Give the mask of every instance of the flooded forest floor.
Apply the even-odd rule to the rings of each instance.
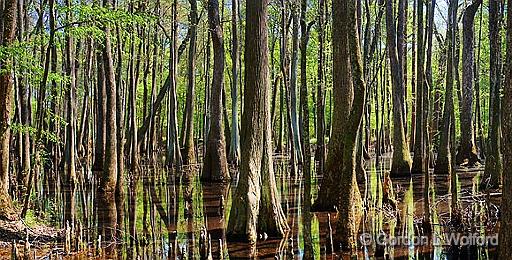
[[[324,212],[313,213],[303,206],[305,185],[311,185],[312,201],[316,198],[320,177],[315,174],[311,182],[305,182],[301,177],[290,174],[289,161],[278,156],[275,161],[277,181],[283,207],[291,229],[284,239],[270,238],[262,233],[255,249],[246,243],[226,242],[226,228],[236,183],[224,185],[214,184],[202,184],[199,180],[200,169],[192,169],[181,174],[179,178],[167,178],[168,172],[163,169],[144,167],[138,178],[128,181],[123,239],[114,246],[105,244],[97,232],[97,214],[94,202],[96,184],[93,172],[85,172],[83,185],[79,187],[76,196],[77,218],[81,220],[73,233],[61,223],[63,191],[58,189],[53,199],[36,199],[44,197],[40,188],[35,200],[39,211],[30,211],[25,221],[13,223],[0,223],[0,259],[9,259],[15,254],[28,256],[32,259],[84,259],[113,254],[106,248],[114,248],[114,255],[119,259],[199,259],[204,250],[210,251],[213,259],[244,259],[254,250],[260,259],[336,259],[350,257],[333,251],[332,240],[337,214]],[[414,175],[410,178],[392,179],[392,185],[386,178],[391,162],[389,155],[385,155],[378,166],[374,158],[366,162],[366,180],[359,183],[365,209],[360,234],[358,255],[362,258],[427,259],[492,259],[497,248],[491,243],[483,243],[477,246],[451,246],[447,235],[456,233],[466,235],[477,234],[488,237],[498,236],[499,205],[501,194],[499,190],[479,191],[479,185],[484,165],[470,168],[461,167],[457,169],[462,221],[455,226],[450,217],[450,176],[432,175],[430,213],[432,217],[433,232],[429,235],[423,230],[424,202],[424,175]],[[394,199],[391,203],[384,194],[394,192]],[[399,237],[403,240],[394,240],[390,237]]]

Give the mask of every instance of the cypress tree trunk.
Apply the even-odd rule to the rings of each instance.
[[[397,54],[397,38],[393,14],[393,0],[387,0],[386,9],[387,50],[389,59],[390,60],[393,98],[393,156],[391,170],[391,176],[409,176],[412,162],[407,142],[406,140],[404,110],[404,90],[403,71],[400,60]]]
[[[169,75],[166,81],[167,87],[169,88],[168,99],[168,104],[167,115],[168,119],[167,130],[167,150],[166,163],[169,168],[174,166],[181,167],[182,163],[182,159],[180,150],[178,137],[177,116],[177,71],[178,67],[177,65],[178,61],[177,36],[178,25],[177,14],[177,0],[174,0],[172,7],[173,18],[172,33],[171,39],[173,44],[170,51],[169,66]]]
[[[117,135],[116,94],[117,94],[116,87],[114,70],[111,47],[110,32],[110,27],[106,24],[104,28],[105,38],[104,46],[102,50],[106,87],[106,111],[105,118],[108,123],[106,129],[106,138],[105,154],[103,172],[100,181],[98,193],[98,220],[100,228],[105,234],[104,238],[107,242],[113,240],[116,235],[117,221],[117,210],[115,197],[118,173],[117,172]],[[104,0],[104,7],[111,8],[110,0]]]
[[[402,83],[403,97],[402,104],[404,128],[405,138],[408,148],[409,148],[407,140],[407,105],[406,101],[407,95],[407,42],[406,37],[407,39],[408,5],[408,0],[398,0],[398,8],[397,39],[397,48],[398,62],[400,66],[402,73]],[[412,164],[412,158],[411,161]]]
[[[474,70],[474,18],[482,0],[474,0],[466,9],[463,16],[463,48],[462,57],[463,61],[462,78],[463,83],[462,94],[462,98],[460,111],[461,119],[461,132],[460,147],[456,157],[456,163],[461,164],[468,160],[468,165],[473,165],[480,161],[476,148],[474,137],[473,116],[473,92]]]
[[[12,110],[13,81],[11,72],[12,64],[11,60],[8,56],[4,56],[0,61],[2,69],[0,73],[0,219],[15,220],[17,217],[9,193],[9,167],[10,135],[11,131],[10,126],[11,124],[10,119]],[[16,29],[16,0],[7,0],[4,2],[3,17],[2,47],[9,47],[13,42]]]
[[[18,135],[20,135],[20,155],[21,170],[18,174],[18,184],[22,193],[27,193],[29,178],[31,167],[31,163],[30,159],[31,155],[30,148],[30,134],[28,131],[24,131]],[[30,86],[24,77],[25,71],[22,71],[17,77],[18,86],[19,105],[15,106],[19,108],[20,118],[19,122],[26,127],[30,126],[30,115],[31,111],[30,96]],[[22,0],[18,1],[18,41],[23,42],[25,37],[24,18],[26,10],[24,7],[27,4]]]
[[[188,59],[188,87],[186,96],[185,113],[184,117],[183,134],[184,145],[183,162],[185,165],[196,164],[194,138],[194,126],[195,94],[195,90],[196,56],[197,26],[198,22],[197,5],[196,0],[189,0],[191,9],[189,17],[190,21],[190,37]]]
[[[299,42],[299,31],[300,27],[299,14],[299,9],[296,4],[292,9],[292,40],[291,71],[290,76],[289,91],[288,95],[290,108],[290,129],[291,141],[293,156],[293,167],[296,167],[296,164],[302,164],[302,151],[300,141],[299,121],[298,117],[297,104],[297,76],[298,64]]]
[[[506,37],[507,51],[506,55],[505,80],[503,100],[503,168],[503,193],[501,205],[501,214],[499,240],[499,259],[511,259],[509,250],[512,246],[512,197],[510,192],[512,189],[512,15],[507,15],[507,26]],[[512,0],[507,0],[507,13],[512,14]]]
[[[455,30],[457,18],[457,14],[458,0],[450,0],[448,14],[448,27],[446,40],[447,44],[446,51],[447,62],[446,65],[446,86],[443,113],[441,124],[440,138],[438,152],[434,170],[434,174],[443,174],[452,175],[452,157],[451,152],[452,148],[451,141],[452,137],[451,134],[456,126],[452,123],[454,120],[454,102],[453,98],[454,76],[455,70],[454,72],[455,40]]]
[[[319,163],[317,172],[320,174],[324,174],[325,160],[326,156],[325,137],[325,100],[324,96],[325,92],[325,76],[324,74],[325,70],[324,65],[325,67],[325,35],[325,15],[326,7],[325,0],[319,0],[318,15],[318,42],[319,46],[318,61],[318,78],[316,108],[317,115],[316,126],[316,136],[317,140],[316,151],[316,157]]]
[[[103,171],[105,144],[106,134],[106,84],[105,79],[104,64],[103,59],[101,54],[98,54],[96,58],[97,62],[97,74],[96,93],[95,97],[96,109],[95,148],[94,155],[93,171]]]
[[[360,133],[362,117],[365,104],[365,95],[366,87],[363,74],[362,57],[356,19],[356,0],[335,0],[333,4],[333,92],[335,108],[334,113],[338,115],[333,117],[333,137],[329,147],[340,147],[341,154],[329,151],[327,161],[326,170],[339,170],[341,174],[338,185],[342,192],[337,194],[338,214],[336,228],[335,245],[339,245],[344,249],[349,249],[354,252],[357,245],[357,236],[361,219],[363,212],[361,195],[356,180],[356,146],[357,138]],[[335,136],[341,136],[337,141]],[[349,114],[343,114],[346,110]],[[341,115],[345,118],[336,117]],[[346,123],[337,123],[337,121],[344,122]]]
[[[496,0],[490,0],[489,5],[489,28],[490,52],[490,86],[489,109],[489,120],[488,147],[486,156],[484,176],[482,179],[482,188],[498,188],[501,182],[503,168],[501,156],[501,141],[500,134],[501,121],[500,114],[501,108],[500,91],[502,78],[501,77],[501,41],[500,30],[501,26],[500,21],[501,17],[500,2]]]
[[[247,23],[245,39],[245,85],[244,112],[242,116],[241,149],[242,153],[240,169],[240,177],[232,205],[228,227],[228,239],[235,240],[243,240],[255,243],[257,239],[257,232],[265,232],[271,235],[282,235],[284,231],[288,229],[279,201],[272,162],[270,108],[270,93],[268,59],[268,35],[267,28],[268,0],[248,1],[246,8],[246,19]]]
[[[302,166],[304,179],[306,183],[311,183],[311,156],[310,133],[310,121],[309,116],[310,112],[309,107],[309,94],[307,82],[307,49],[310,33],[310,29],[313,23],[307,24],[306,22],[307,0],[301,0],[301,19],[300,23],[301,31],[300,54],[301,52],[300,61],[301,84],[300,93],[300,102],[303,115],[302,126],[303,130],[301,140],[304,150],[303,152],[304,158]],[[311,206],[311,197],[305,194],[305,203],[306,211],[309,211]],[[320,15],[318,23],[323,23],[323,16],[322,18],[323,11],[319,11]],[[324,1],[321,0],[320,8],[323,8]]]
[[[238,14],[239,10],[238,5],[238,0],[232,0],[231,30],[231,34],[232,40],[231,45],[232,75],[231,97],[232,101],[232,121],[231,141],[229,155],[229,159],[231,163],[238,165],[240,157],[240,138],[239,134],[238,111],[238,81],[239,60],[238,25]]]
[[[214,54],[214,68],[210,100],[210,109],[211,117],[204,161],[204,166],[202,176],[202,181],[214,181],[219,182],[229,181],[230,178],[227,165],[226,148],[226,144],[224,132],[222,95],[223,87],[223,82],[225,54],[224,49],[222,27],[220,26],[219,9],[219,4],[217,0],[208,0],[208,12],[209,28],[211,32]]]
[[[68,30],[66,31],[65,40],[65,50],[66,70],[66,74],[69,78],[69,82],[66,87],[67,115],[68,123],[66,129],[65,167],[64,190],[65,198],[64,215],[63,219],[64,221],[64,227],[67,221],[69,225],[73,226],[75,218],[75,188],[77,180],[76,181],[75,162],[76,131],[75,110],[75,79],[76,81],[75,72],[75,60],[73,48],[73,40]],[[66,14],[67,19],[71,21],[71,15],[69,11]],[[67,7],[71,8],[71,1],[67,0],[66,3]]]
[[[130,127],[129,132],[131,137],[130,142],[130,170],[134,176],[138,170],[139,153],[137,137],[137,77],[135,76],[139,70],[140,60],[140,54],[142,45],[142,41],[139,45],[137,56],[135,54],[135,31],[135,26],[132,26],[133,31],[131,37],[130,49],[131,57],[130,55],[129,74],[129,116],[129,123]],[[137,65],[135,65],[135,60],[137,57]],[[133,13],[133,7],[131,11]],[[134,67],[137,66],[137,69]]]
[[[314,259],[314,253],[311,228],[311,222],[313,215],[311,211],[311,151],[310,138],[309,99],[307,80],[307,49],[310,33],[310,27],[313,23],[306,24],[307,0],[301,0],[301,38],[300,49],[301,53],[300,64],[301,81],[300,96],[300,102],[303,116],[302,125],[302,132],[301,141],[303,145],[303,163],[302,165],[304,181],[304,199],[302,217],[302,222],[304,226],[303,232],[304,236],[304,259]],[[321,9],[324,4],[320,4]],[[323,17],[322,20],[318,21],[323,23]]]
[[[415,145],[416,129],[416,105],[415,107],[416,95],[417,84],[416,77],[416,68],[417,70],[416,64],[417,56],[416,58],[417,49],[416,51],[417,35],[414,29],[417,24],[417,8],[416,8],[418,0],[413,0],[413,12],[412,17],[413,19],[412,23],[413,29],[412,33],[411,54],[412,58],[411,65],[411,94],[412,98],[411,107],[411,124],[409,136],[410,138],[410,149],[414,149]]]
[[[125,119],[125,92],[126,88],[122,78],[123,65],[122,54],[123,45],[121,39],[122,36],[118,25],[116,25],[116,35],[118,40],[116,45],[117,51],[117,61],[116,76],[118,80],[116,82],[116,119],[117,127],[116,131],[117,145],[117,178],[115,195],[117,216],[117,236],[121,237],[123,232],[124,222],[125,180],[124,182],[125,160],[124,154],[125,148]]]
[[[416,117],[414,151],[413,162],[411,172],[414,173],[424,173],[428,170],[426,144],[426,137],[425,133],[427,132],[426,122],[424,119],[424,113],[426,113],[424,103],[426,103],[424,90],[425,86],[424,75],[424,58],[425,54],[424,47],[424,26],[423,3],[419,2],[417,5],[417,51],[416,74],[416,109],[417,113]]]

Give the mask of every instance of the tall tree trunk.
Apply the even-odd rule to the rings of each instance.
[[[122,56],[123,50],[122,36],[118,25],[116,25],[116,31],[117,41],[116,45],[117,51],[117,61],[116,76],[118,80],[116,82],[116,119],[117,127],[116,131],[117,145],[117,178],[115,195],[117,216],[117,237],[121,237],[123,233],[124,223],[124,216],[125,186],[124,174],[125,172],[125,136],[125,98],[126,88],[122,78],[123,64]]]
[[[436,162],[434,169],[434,174],[445,174],[452,175],[452,161],[451,150],[453,149],[451,146],[451,134],[455,127],[452,123],[454,119],[454,105],[453,94],[455,66],[454,67],[455,58],[454,60],[455,52],[454,54],[455,46],[455,28],[457,25],[457,14],[458,0],[451,0],[449,4],[448,17],[448,27],[446,41],[446,55],[447,59],[446,68],[446,86],[444,103],[443,114],[441,125],[440,138],[438,152]]]
[[[424,26],[423,3],[419,2],[417,5],[417,51],[416,74],[416,110],[418,114],[416,116],[414,153],[411,173],[424,173],[428,170],[426,142],[425,134],[427,131],[426,123],[424,119],[424,114],[428,112],[424,110],[424,103],[426,103],[424,92],[425,85],[424,76],[424,58],[425,54],[424,47]]]
[[[386,19],[387,41],[387,51],[390,62],[393,88],[392,87],[393,97],[393,156],[391,170],[391,176],[409,176],[412,162],[407,142],[406,140],[404,110],[404,87],[402,63],[397,54],[397,37],[393,15],[393,0],[387,0],[386,9]]]
[[[291,140],[293,160],[292,163],[293,163],[292,167],[296,168],[296,165],[302,163],[302,151],[300,141],[299,121],[298,117],[297,104],[297,77],[298,65],[299,43],[299,37],[300,23],[299,12],[300,10],[297,4],[294,4],[294,6],[292,9],[292,49],[290,73],[290,79],[288,95],[290,108],[290,130]]]
[[[66,132],[65,167],[64,189],[65,199],[64,214],[63,221],[64,219],[63,227],[67,224],[73,226],[75,219],[75,188],[77,180],[76,181],[75,162],[76,131],[75,110],[75,83],[76,79],[75,70],[75,60],[73,46],[73,39],[68,30],[66,30],[65,41],[66,74],[69,78],[69,82],[66,87],[67,115],[68,125],[67,123]],[[66,14],[67,21],[71,21],[71,14],[69,10]],[[67,0],[66,4],[69,9],[71,6],[71,1]]]
[[[408,130],[407,121],[407,92],[407,54],[408,56],[407,47],[407,33],[408,11],[408,0],[399,0],[398,5],[397,41],[397,51],[398,59],[402,73],[402,77],[403,87],[402,87],[404,99],[402,103],[404,127],[405,138],[408,148],[407,135],[407,128]]]
[[[117,95],[114,68],[111,48],[110,29],[108,25],[105,25],[104,30],[105,36],[104,45],[102,50],[106,87],[106,111],[105,118],[108,123],[106,127],[106,141],[103,174],[100,180],[98,194],[98,219],[99,225],[105,235],[104,238],[107,242],[113,240],[116,235],[117,225],[117,210],[115,197],[118,173],[117,172],[117,126],[116,99]],[[110,0],[104,0],[104,8],[111,8]]]
[[[184,133],[184,145],[183,162],[185,165],[196,164],[194,138],[194,126],[195,94],[196,53],[197,31],[198,18],[197,9],[197,4],[196,0],[189,0],[191,9],[189,14],[190,24],[190,37],[188,59],[188,86],[186,98],[183,133]]]
[[[503,155],[503,191],[504,191],[501,204],[501,214],[499,240],[499,259],[511,259],[509,250],[512,246],[512,194],[508,192],[512,190],[512,106],[512,14],[512,0],[507,0],[507,21],[506,42],[507,46],[505,76],[504,74],[505,80],[503,100]]]
[[[139,70],[140,55],[142,44],[141,42],[138,49],[138,54],[139,55],[135,56],[135,32],[132,31],[130,47],[130,51],[131,55],[130,57],[129,72],[129,116],[130,134],[129,134],[131,138],[130,143],[130,169],[134,175],[138,169],[139,153],[137,137],[137,79],[136,74]],[[137,69],[135,69],[135,58],[137,58]],[[135,30],[135,26],[132,26],[132,29]]]
[[[0,219],[14,220],[17,218],[9,193],[9,167],[10,135],[11,131],[10,127],[11,123],[10,120],[12,107],[13,81],[10,69],[12,68],[12,58],[4,55],[0,61],[0,65],[3,69],[0,72]],[[16,0],[8,0],[4,1],[3,18],[2,46],[5,48],[10,46],[13,42],[16,29]]]
[[[361,128],[362,117],[365,104],[365,97],[366,85],[364,79],[361,51],[356,19],[356,1],[335,0],[332,5],[333,11],[333,94],[335,104],[333,122],[333,134],[329,145],[330,149],[327,160],[326,171],[340,172],[338,185],[341,192],[336,194],[338,210],[338,217],[336,229],[335,245],[340,245],[345,249],[350,249],[354,254],[357,244],[357,236],[362,215],[362,200],[356,180],[356,144]],[[336,151],[335,147],[341,150]]]
[[[303,153],[304,157],[302,166],[304,179],[306,183],[311,183],[311,155],[310,132],[310,123],[309,116],[310,112],[309,107],[309,94],[307,82],[307,49],[310,33],[310,29],[313,24],[314,23],[306,24],[307,0],[301,0],[301,6],[300,25],[301,31],[300,54],[301,52],[300,61],[301,84],[300,93],[300,105],[303,115],[302,126],[303,130],[301,138],[301,141],[303,145]],[[306,211],[310,211],[311,201],[311,196],[305,196],[305,203],[307,206]],[[319,23],[323,23],[323,11],[319,11]],[[323,8],[325,2],[321,0],[318,8]],[[322,39],[320,36],[318,40]]]
[[[413,17],[412,25],[413,27],[411,47],[411,54],[412,58],[411,65],[411,94],[412,98],[411,107],[411,124],[409,136],[410,140],[410,149],[414,149],[415,145],[416,129],[416,108],[415,103],[417,98],[416,95],[417,84],[416,77],[416,71],[417,67],[416,65],[417,61],[417,57],[416,55],[417,51],[416,47],[417,41],[417,35],[415,30],[417,25],[417,8],[416,8],[418,0],[413,0],[413,10],[412,19]]]
[[[167,140],[167,166],[172,167],[174,166],[181,167],[182,163],[182,159],[179,147],[177,120],[177,83],[178,55],[177,43],[178,35],[177,4],[177,0],[174,0],[172,7],[173,18],[172,33],[172,44],[170,52],[169,65],[169,70],[168,83],[166,79],[167,88],[169,88],[168,99],[168,106],[167,113],[168,111]]]
[[[239,134],[238,111],[238,80],[239,60],[238,25],[238,14],[239,10],[238,5],[238,0],[232,0],[231,30],[231,35],[232,39],[231,44],[232,76],[231,94],[232,104],[232,112],[231,123],[232,127],[231,136],[231,141],[229,155],[229,159],[231,163],[238,165],[240,157],[240,138]]]
[[[19,140],[20,161],[21,165],[18,175],[18,185],[20,188],[20,196],[23,195],[24,204],[21,216],[23,219],[28,208],[30,197],[30,190],[32,185],[33,173],[31,170],[31,156],[30,131],[20,131],[18,140]],[[31,110],[30,99],[30,83],[23,77],[26,71],[22,70],[21,75],[18,75],[18,84],[17,84],[19,100],[19,109],[18,111],[20,118],[19,122],[25,127],[29,127],[30,125]],[[21,42],[25,41],[25,32],[24,17],[26,14],[25,2],[21,0],[18,3],[18,40]]]
[[[502,80],[501,73],[502,69],[501,60],[501,36],[500,32],[501,26],[500,22],[501,16],[500,5],[500,1],[494,0],[490,0],[489,5],[489,38],[490,42],[489,46],[490,62],[490,86],[489,109],[489,123],[488,144],[485,165],[484,178],[482,178],[482,183],[484,188],[498,188],[501,183],[501,176],[503,172],[503,166],[501,156],[501,133],[500,129],[501,125],[500,111],[505,111],[501,109],[501,84]],[[509,57],[507,52],[507,59]]]
[[[207,181],[214,181],[219,182],[229,181],[230,178],[227,165],[226,148],[226,143],[224,134],[222,93],[223,91],[223,82],[225,55],[222,28],[220,24],[219,11],[219,5],[218,0],[208,0],[208,14],[209,28],[211,32],[214,54],[214,68],[209,109],[211,116],[208,138],[206,142],[206,149],[202,176],[202,180]]]
[[[325,160],[326,156],[325,137],[325,100],[324,96],[325,92],[325,74],[324,76],[325,68],[325,19],[326,5],[325,0],[319,0],[318,15],[318,42],[319,46],[318,53],[318,74],[317,78],[318,82],[317,87],[316,112],[317,112],[316,133],[317,142],[316,149],[316,157],[318,161],[318,168],[317,172],[320,174],[324,174]]]
[[[482,44],[482,38],[483,16],[483,3],[480,7],[479,18],[478,42],[477,51],[477,55],[475,63],[475,112],[476,116],[475,123],[475,140],[477,144],[477,148],[481,159],[485,159],[485,154],[486,148],[484,143],[485,141],[483,133],[482,116],[481,92],[480,76]]]
[[[228,226],[228,239],[247,240],[254,243],[257,239],[258,232],[265,232],[272,235],[281,235],[288,227],[280,204],[273,172],[271,142],[270,93],[268,63],[268,34],[267,30],[268,8],[268,0],[248,1],[246,8],[245,63],[245,85],[244,112],[242,116],[241,149],[242,153],[240,169],[240,178],[232,206]],[[261,223],[261,227],[257,226]]]
[[[94,156],[93,171],[102,171],[103,169],[105,148],[106,132],[106,89],[105,72],[103,59],[101,54],[98,54],[96,58],[97,62],[97,74],[96,93],[95,97],[96,109],[96,117],[95,140],[95,147]]]
[[[482,0],[474,0],[466,9],[463,16],[463,48],[462,57],[463,61],[462,78],[463,83],[462,94],[462,107],[460,108],[461,122],[461,133],[460,146],[456,158],[456,163],[461,164],[468,160],[468,165],[473,165],[480,161],[477,151],[474,138],[473,113],[473,98],[474,64],[474,19]]]
[[[423,119],[425,131],[423,132],[424,136],[425,150],[427,161],[426,170],[424,173],[424,178],[423,197],[424,201],[423,206],[424,210],[423,223],[423,228],[426,234],[431,234],[432,230],[432,218],[430,213],[431,201],[430,195],[431,191],[431,176],[429,168],[430,168],[431,146],[431,134],[429,122],[431,122],[430,111],[430,90],[433,86],[432,58],[433,48],[433,34],[436,0],[431,0],[427,5],[427,28],[426,32],[427,34],[426,45],[427,61],[426,63],[423,96],[424,101],[423,108]]]
[[[30,134],[28,131],[24,131],[20,133],[21,139],[21,157],[20,155],[21,168],[18,175],[18,185],[21,186],[21,190],[25,193],[28,185],[28,179],[31,169]],[[31,110],[30,101],[30,86],[24,77],[24,70],[18,76],[18,84],[20,105],[20,123],[26,127],[30,126],[30,114]],[[23,17],[26,11],[24,0],[20,0],[18,3],[18,40],[23,43],[26,29],[23,25],[24,21]]]

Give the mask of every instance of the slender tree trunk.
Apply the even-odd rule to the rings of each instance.
[[[293,158],[294,166],[302,163],[302,151],[300,141],[299,121],[298,117],[297,104],[297,77],[298,65],[299,43],[299,34],[300,26],[299,7],[295,4],[292,10],[292,52],[291,59],[289,91],[288,95],[290,107],[290,132],[292,144]]]
[[[94,158],[93,171],[101,171],[103,170],[106,133],[106,87],[105,76],[104,63],[101,54],[98,54],[96,58],[97,60],[97,86],[95,98],[96,108],[96,124],[95,147]]]
[[[18,185],[21,186],[23,193],[25,193],[28,185],[28,180],[31,168],[30,138],[30,134],[28,131],[24,131],[20,133],[21,157],[20,155],[21,168],[18,177]],[[26,127],[30,126],[30,114],[31,110],[30,101],[30,86],[24,77],[24,71],[22,71],[18,77],[19,100],[21,101],[19,105],[20,109],[20,123]],[[18,38],[20,42],[23,42],[25,37],[25,30],[23,17],[26,11],[24,7],[27,4],[22,0],[18,1]]]
[[[489,38],[490,42],[489,46],[490,62],[490,85],[489,108],[489,130],[487,144],[487,150],[484,175],[481,186],[484,188],[498,188],[501,183],[501,178],[504,168],[501,156],[502,147],[501,142],[501,124],[500,111],[506,111],[501,108],[501,86],[502,78],[501,74],[502,68],[501,59],[502,61],[501,52],[502,48],[500,31],[502,26],[500,22],[502,15],[500,9],[500,1],[494,0],[490,0],[489,5]],[[507,63],[509,58],[509,53],[507,53]],[[509,45],[506,52],[510,52]],[[509,34],[510,29],[507,29],[507,34]],[[508,37],[507,44],[510,44]],[[508,78],[505,78],[509,84]],[[505,128],[502,133],[505,134]]]
[[[407,0],[400,0],[398,3],[398,13],[397,36],[397,50],[398,58],[400,65],[402,73],[403,91],[403,95],[404,99],[402,103],[404,125],[405,139],[409,148],[407,140],[407,132],[408,128],[407,123],[407,114],[408,110],[407,103],[407,78],[408,73],[407,64],[407,57],[408,53],[407,48],[408,44],[407,41],[408,5],[409,5]]]
[[[417,55],[416,57],[417,51],[417,36],[416,32],[417,22],[417,8],[416,8],[418,0],[413,0],[413,12],[412,16],[413,20],[412,23],[413,27],[411,49],[412,62],[411,63],[411,94],[412,98],[411,107],[411,124],[409,136],[410,138],[410,146],[413,150],[415,146],[416,128],[416,108],[415,104],[416,100],[416,92],[417,86],[416,75],[417,65],[416,67],[417,59]]]
[[[300,54],[301,52],[300,61],[300,76],[301,80],[300,97],[300,105],[303,115],[302,126],[303,130],[301,140],[304,150],[303,152],[304,158],[302,166],[304,179],[306,183],[311,183],[311,155],[310,132],[310,123],[309,116],[310,112],[309,107],[309,94],[307,82],[307,49],[310,33],[310,29],[313,24],[314,23],[306,24],[307,0],[301,0],[301,8],[300,23],[301,31]],[[305,203],[307,206],[306,210],[309,211],[311,206],[311,197],[306,194],[305,197]],[[323,23],[323,13],[325,12],[319,10],[319,23]],[[318,8],[323,8],[325,2],[321,0]],[[319,38],[319,42],[323,41],[321,36]],[[320,75],[319,73],[318,79],[320,79]]]
[[[393,89],[392,87],[393,97],[393,156],[391,170],[391,176],[406,176],[410,175],[410,169],[412,163],[408,146],[406,139],[404,111],[404,87],[402,62],[397,53],[397,37],[393,15],[393,0],[387,0],[386,9],[387,50],[388,56],[390,61]]]
[[[31,169],[31,152],[30,131],[20,131],[19,135],[20,155],[20,170],[18,174],[18,185],[20,188],[20,196],[23,195],[24,204],[21,216],[23,219],[27,210],[30,198],[30,192],[32,184],[32,180],[34,175]],[[25,127],[29,127],[31,124],[30,120],[31,114],[30,91],[30,86],[28,81],[24,77],[25,70],[22,70],[21,75],[18,75],[18,87],[19,105],[16,106],[20,108],[18,111],[20,118],[19,122]],[[26,25],[24,24],[26,12],[24,0],[20,0],[18,3],[18,40],[22,43],[25,39],[25,32]]]
[[[214,54],[214,67],[210,105],[209,109],[211,114],[211,118],[208,136],[206,143],[206,148],[202,178],[203,181],[221,181],[219,182],[229,181],[230,178],[227,165],[226,148],[226,143],[224,134],[222,93],[223,91],[223,82],[225,55],[222,28],[220,24],[219,11],[219,4],[217,0],[209,0],[208,5],[208,12],[209,28],[211,32]]]
[[[317,67],[318,74],[317,78],[318,82],[317,89],[316,110],[317,114],[316,135],[317,140],[316,149],[316,157],[318,161],[318,168],[317,172],[320,174],[324,173],[326,153],[325,140],[325,100],[324,96],[325,92],[325,76],[324,74],[325,70],[324,66],[325,66],[325,18],[326,5],[325,0],[319,0],[318,15],[318,42],[319,46],[318,53],[318,69]]]
[[[416,75],[416,111],[421,112],[416,117],[416,123],[414,153],[411,173],[424,173],[428,170],[427,155],[425,132],[427,132],[426,126],[424,118],[424,113],[427,113],[424,108],[425,99],[424,90],[425,86],[424,75],[424,34],[424,28],[423,23],[424,19],[423,10],[424,5],[421,1],[417,5],[417,52]]]
[[[424,173],[423,197],[424,201],[423,207],[424,211],[423,222],[423,228],[426,234],[431,234],[432,230],[431,203],[431,176],[430,172],[431,144],[431,132],[429,123],[431,122],[430,109],[430,93],[433,86],[432,58],[433,48],[433,34],[436,0],[431,0],[427,5],[427,15],[428,19],[426,32],[427,32],[426,46],[427,60],[426,64],[423,94],[424,101],[423,108],[423,122],[425,130],[423,133],[424,135],[425,155],[427,159],[426,171]]]
[[[75,53],[73,49],[73,39],[71,36],[69,31],[66,31],[65,40],[66,75],[69,77],[69,82],[66,87],[67,115],[68,123],[66,129],[65,168],[66,175],[64,179],[64,189],[65,199],[64,214],[63,221],[64,219],[63,227],[67,224],[73,227],[75,219],[75,188],[77,180],[76,181],[75,162],[76,131],[75,110],[75,83],[76,79],[75,70]],[[72,20],[70,11],[67,11],[66,16],[68,21]],[[71,6],[71,1],[67,0],[66,4],[69,9]]]
[[[184,145],[183,162],[185,165],[196,164],[194,138],[194,131],[195,85],[196,61],[197,24],[198,24],[197,4],[196,0],[189,0],[191,9],[190,10],[189,18],[190,22],[190,37],[188,59],[188,87],[186,96],[186,100],[183,131],[184,135]]]
[[[140,43],[137,56],[135,56],[135,32],[132,31],[130,49],[131,57],[130,55],[129,74],[129,120],[130,130],[129,128],[131,138],[130,143],[130,169],[134,176],[138,170],[139,152],[138,150],[137,131],[137,77],[135,76],[138,71],[140,59],[140,54],[142,43]],[[137,58],[137,69],[135,69],[135,58]],[[132,26],[132,29],[135,30],[135,26]]]
[[[482,0],[474,0],[466,9],[463,16],[463,48],[462,57],[463,61],[462,78],[463,82],[462,95],[462,107],[460,108],[461,122],[461,133],[460,146],[456,158],[456,164],[462,164],[467,160],[469,165],[473,165],[480,161],[476,148],[474,137],[473,116],[473,92],[474,70],[474,19]]]
[[[117,126],[116,99],[117,95],[114,68],[112,56],[110,34],[110,27],[104,26],[105,40],[102,52],[105,75],[106,89],[106,111],[105,118],[108,123],[106,127],[106,141],[103,174],[100,180],[98,195],[98,219],[99,225],[105,234],[104,239],[109,242],[116,236],[117,222],[117,210],[115,197],[118,173],[117,158]],[[105,0],[103,5],[107,8],[111,8],[111,4],[109,0]]]
[[[173,18],[172,33],[172,46],[170,52],[168,83],[166,79],[167,88],[169,88],[168,101],[168,111],[167,140],[167,165],[170,167],[176,166],[181,167],[182,163],[182,159],[179,145],[177,123],[177,73],[178,66],[177,47],[178,31],[177,8],[177,0],[174,0],[172,7]]]
[[[446,87],[441,130],[440,133],[440,139],[436,163],[434,169],[434,174],[445,174],[452,175],[452,161],[453,159],[451,155],[451,133],[455,126],[452,123],[454,119],[454,111],[453,90],[455,66],[454,67],[455,45],[455,30],[457,18],[457,14],[458,0],[451,0],[449,5],[448,26],[446,41],[447,45],[446,50],[447,63],[446,64]]]
[[[238,26],[238,14],[239,10],[238,5],[238,0],[232,0],[231,30],[231,35],[232,39],[231,44],[232,76],[231,94],[232,104],[232,109],[231,126],[232,124],[231,139],[229,158],[230,162],[238,166],[240,157],[240,138],[239,134],[238,111],[238,73],[239,67],[238,63],[239,59]]]
[[[116,44],[117,52],[117,59],[116,78],[118,79],[116,82],[116,119],[117,127],[116,131],[117,145],[117,178],[115,195],[117,216],[117,237],[121,237],[123,233],[124,223],[124,203],[126,194],[125,193],[125,182],[124,178],[125,168],[125,131],[125,98],[126,88],[122,76],[123,67],[122,52],[123,46],[121,38],[122,36],[118,25],[116,25],[116,35],[118,40]]]

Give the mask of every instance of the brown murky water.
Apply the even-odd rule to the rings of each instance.
[[[267,238],[264,233],[256,246],[237,242],[226,242],[225,230],[236,185],[200,184],[197,172],[189,173],[190,182],[183,177],[170,183],[164,177],[168,174],[162,170],[146,169],[132,188],[127,190],[127,198],[124,240],[115,245],[110,245],[114,253],[108,254],[107,245],[102,244],[103,250],[97,250],[96,219],[94,209],[94,180],[77,191],[78,215],[83,221],[85,251],[64,257],[70,259],[100,258],[134,259],[200,259],[203,248],[207,248],[204,238],[209,237],[212,259],[245,259],[253,252],[261,259],[329,259],[350,258],[349,255],[331,253],[331,239],[336,219],[335,213],[312,213],[304,206],[305,190],[311,190],[311,200],[316,197],[319,177],[314,176],[310,184],[289,174],[287,161],[276,159],[276,173],[283,208],[286,212],[291,230],[283,239]],[[367,162],[367,182],[359,184],[365,207],[365,214],[361,231],[360,244],[357,259],[492,259],[496,250],[492,245],[450,247],[445,235],[451,234],[449,181],[448,176],[432,176],[431,207],[433,234],[428,237],[429,245],[418,244],[424,237],[422,226],[424,203],[424,176],[393,180],[393,188],[396,198],[396,210],[388,203],[383,203],[384,174],[390,167],[390,160],[386,156],[377,167],[374,160]],[[483,168],[458,169],[463,222],[466,229],[459,230],[458,234],[476,234],[493,237],[497,234],[499,194],[478,192],[478,184]],[[63,256],[62,244],[44,245],[35,251],[39,259],[46,259],[58,255]],[[383,240],[383,245],[376,245],[375,241],[385,235],[398,237],[402,240]],[[10,257],[10,249],[0,250],[0,258]],[[61,207],[56,207],[55,217],[60,215]],[[128,232],[131,226],[136,232]],[[135,221],[130,226],[130,218]]]

